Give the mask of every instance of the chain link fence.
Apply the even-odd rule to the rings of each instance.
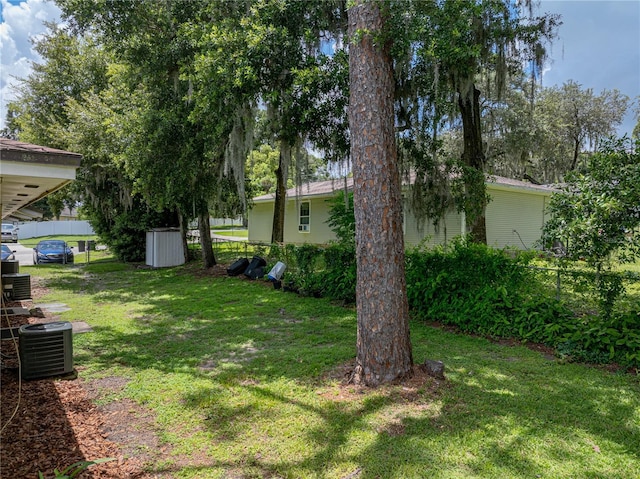
[[[610,312],[614,309],[624,310],[635,309],[640,309],[640,274],[632,271],[611,271],[601,272],[585,269],[550,267],[526,266],[533,271],[539,283],[545,289],[540,293],[548,295],[563,303],[578,314],[596,314],[604,312]]]

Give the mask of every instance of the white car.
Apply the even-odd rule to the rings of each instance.
[[[8,242],[17,243],[18,241],[18,228],[13,225],[14,224],[8,223],[2,223],[1,230],[1,241],[4,243]]]

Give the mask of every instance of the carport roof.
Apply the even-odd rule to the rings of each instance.
[[[2,219],[21,216],[19,211],[38,200],[57,190],[76,178],[76,170],[80,165],[82,155],[66,151],[22,142],[5,138],[0,138],[0,202]]]

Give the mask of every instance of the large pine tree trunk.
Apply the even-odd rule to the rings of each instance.
[[[398,170],[394,131],[394,81],[389,46],[379,44],[385,22],[378,1],[359,0],[348,10],[349,35],[352,40],[349,57],[350,77],[349,119],[354,183],[354,208],[356,224],[357,283],[356,288],[357,312],[357,360],[352,379],[354,383],[373,386],[409,375],[412,369],[412,354],[410,341],[404,260],[404,248],[400,175]]]
[[[468,88],[458,89],[458,102],[462,118],[464,146],[462,158],[465,165],[474,168],[478,171],[484,173],[485,169],[485,157],[482,138],[480,107],[480,92],[472,83]],[[478,213],[467,217],[471,219],[468,225],[472,240],[477,243],[487,244],[486,221],[485,217],[486,203],[484,196],[484,178],[481,184],[469,184],[465,185],[467,189],[476,189],[481,188],[483,193],[481,203],[478,207]]]

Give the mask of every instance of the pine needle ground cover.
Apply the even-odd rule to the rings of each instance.
[[[416,364],[428,358],[442,360],[446,366],[446,381],[429,378],[368,391],[341,384],[355,354],[356,312],[322,299],[306,298],[274,289],[267,283],[227,277],[220,267],[217,274],[207,274],[193,265],[159,270],[99,261],[87,265],[22,268],[51,290],[43,302],[62,302],[72,309],[59,315],[61,320],[88,322],[94,332],[74,335],[74,360],[84,385],[118,383],[120,387],[102,390],[99,402],[102,407],[127,401],[146,411],[155,431],[160,451],[147,466],[150,473],[166,473],[175,478],[530,478],[640,478],[640,385],[637,376],[610,372],[578,364],[566,364],[525,347],[497,343],[413,322],[411,332]]]

